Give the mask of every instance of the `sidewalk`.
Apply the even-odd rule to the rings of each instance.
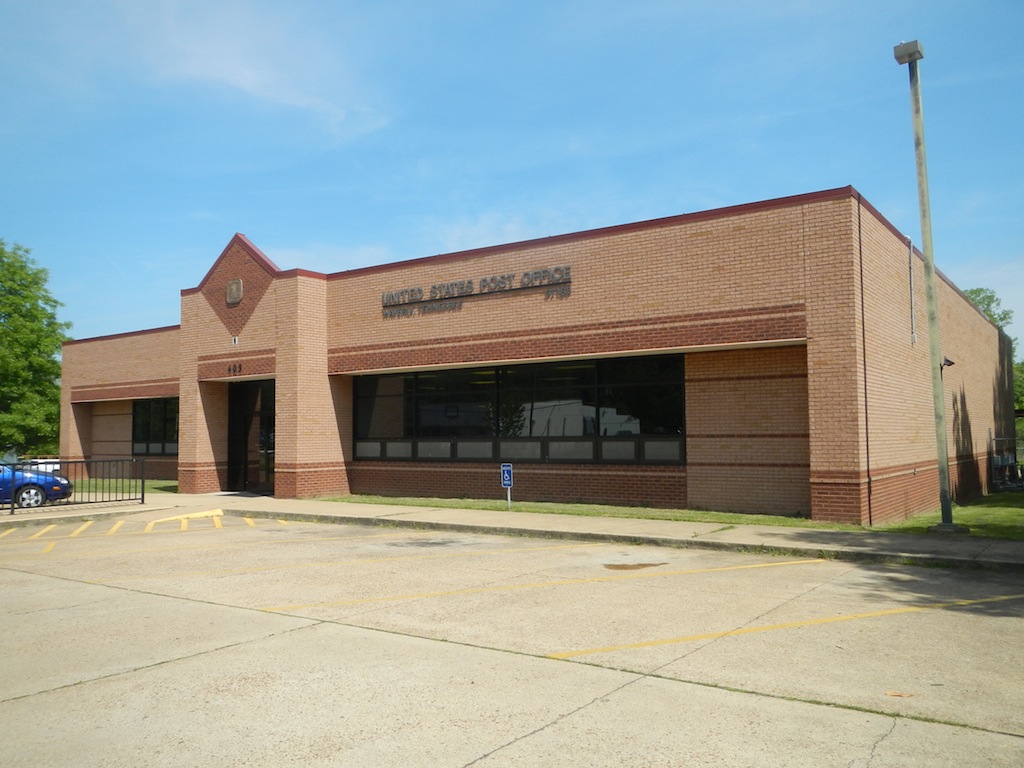
[[[146,504],[131,503],[48,506],[32,513],[0,514],[0,529],[16,526],[57,523],[164,511],[167,518],[220,510],[227,515],[322,523],[349,523],[505,535],[516,535],[775,554],[799,557],[820,557],[866,562],[957,568],[977,568],[1024,573],[1024,543],[952,534],[923,535],[746,525],[725,526],[721,524],[460,509],[282,499],[240,494],[185,495],[156,493],[148,495]]]

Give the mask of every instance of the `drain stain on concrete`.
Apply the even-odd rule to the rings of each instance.
[[[604,567],[611,570],[636,570],[666,565],[668,563],[635,563],[633,564],[605,564]]]

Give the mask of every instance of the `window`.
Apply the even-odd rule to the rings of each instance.
[[[667,355],[591,361],[570,361],[512,366],[359,377],[355,381],[356,458],[377,459],[485,461],[497,459],[577,463],[682,463],[684,443],[683,355]]]
[[[164,398],[166,399],[138,400],[133,402],[132,427],[132,455],[178,455],[178,418],[179,402],[177,398]]]

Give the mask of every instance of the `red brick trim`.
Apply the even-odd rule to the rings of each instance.
[[[742,465],[743,469],[750,468],[771,468],[775,469],[782,468],[808,469],[809,463],[762,463],[748,462],[744,461]],[[737,467],[736,462],[703,462],[687,461],[687,467],[726,467],[734,469]],[[749,436],[752,437],[760,437],[758,436]]]
[[[745,433],[686,433],[686,439],[792,439],[809,439],[809,433],[767,433],[747,432]]]
[[[120,382],[116,384],[72,386],[71,391],[71,403],[79,403],[119,400],[143,399],[179,396],[179,379],[165,379]]]
[[[616,321],[552,327],[520,332],[475,334],[426,342],[422,341],[332,348],[328,350],[328,372],[332,374],[429,366],[568,357],[578,355],[616,354],[628,350],[639,352],[727,344],[805,340],[806,322],[803,305],[784,305],[750,310],[671,316],[638,321]]]
[[[671,466],[517,465],[514,499],[576,503],[596,503],[675,508],[686,508],[686,467]],[[502,498],[497,465],[481,466],[416,462],[381,462],[361,461],[349,465],[352,493],[397,496],[489,498]]]
[[[705,377],[686,377],[686,383],[702,383],[706,382],[713,383],[747,381],[751,381],[760,382],[772,380],[791,380],[795,379],[806,380],[808,377],[806,373],[796,373],[792,374],[764,375],[748,375]]]
[[[267,357],[272,357],[276,355],[276,350],[272,348],[223,353],[200,355],[196,360],[201,363],[204,362],[232,360]]]
[[[281,270],[256,246],[244,235],[237,232],[221,253],[197,287],[181,290],[181,295],[184,296],[202,292],[206,284],[217,271],[221,262],[227,258],[233,247],[238,246],[272,279],[280,274]]]
[[[240,355],[237,362],[231,362],[232,357],[226,357],[218,361],[199,362],[198,381],[224,381],[232,379],[250,379],[256,376],[271,377],[278,372],[278,359],[272,355],[259,356],[247,355]]]

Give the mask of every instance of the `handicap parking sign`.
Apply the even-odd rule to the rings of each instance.
[[[509,488],[513,487],[513,471],[512,464],[508,463],[503,463],[501,466],[501,487],[505,488]]]

